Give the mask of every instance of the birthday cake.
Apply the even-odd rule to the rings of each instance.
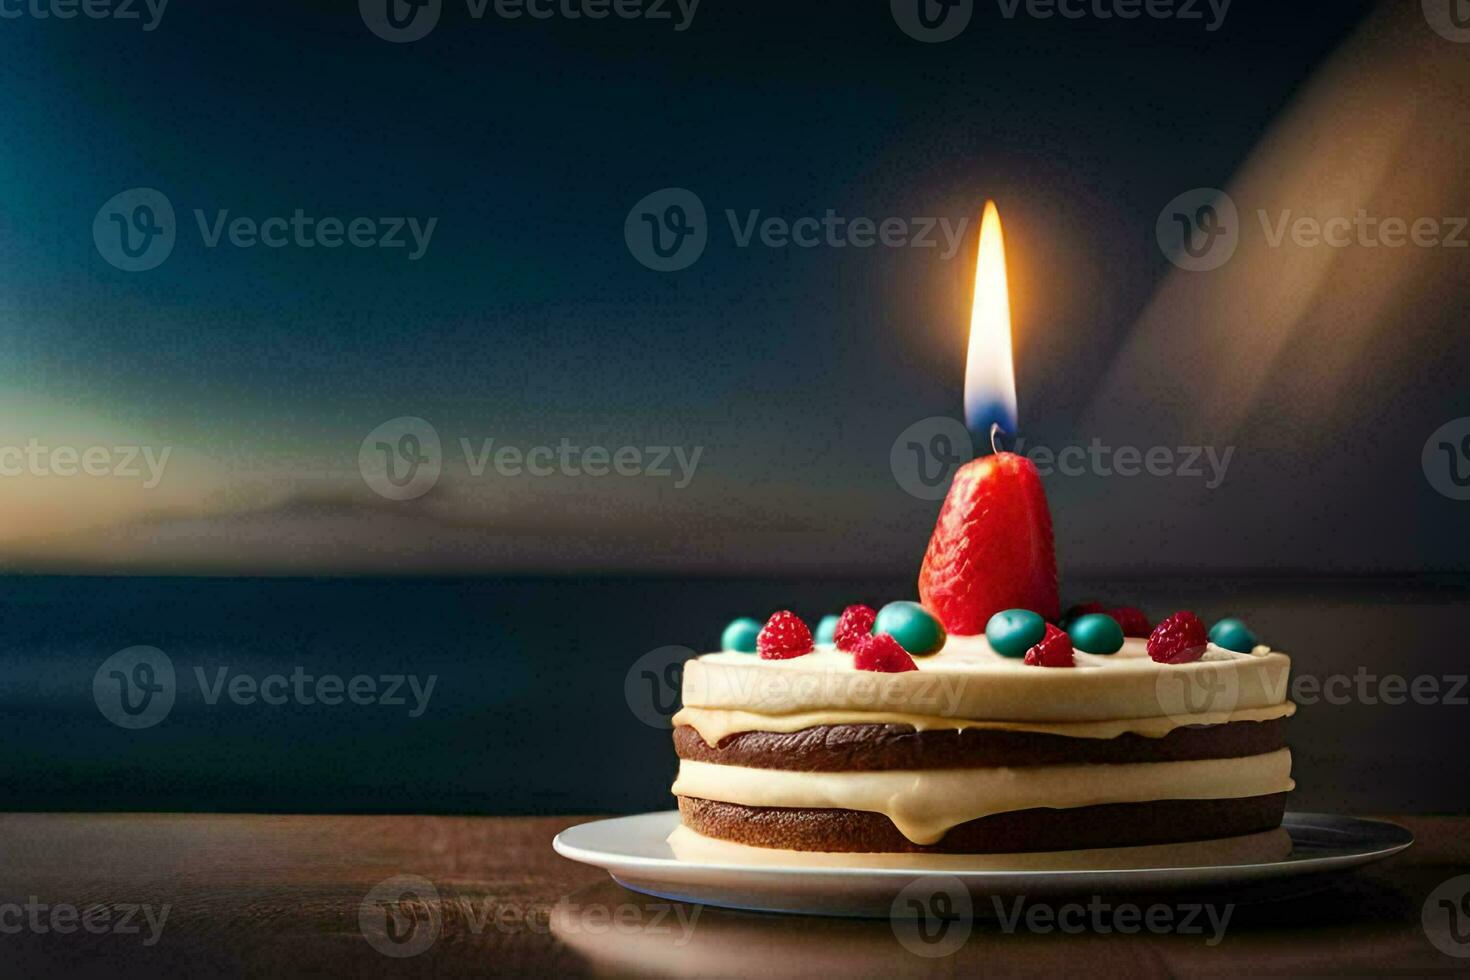
[[[790,610],[730,624],[719,651],[685,664],[682,707],[673,720],[679,771],[673,786],[686,832],[740,845],[818,852],[1008,853],[1164,844],[1248,835],[1279,826],[1292,782],[1284,725],[1296,708],[1286,697],[1290,658],[1260,643],[1239,619],[1221,620],[1210,629],[1186,610],[1152,624],[1139,609],[1086,604],[1061,613],[1048,508],[1034,466],[1015,454],[997,453],[961,467],[943,507],[920,572],[919,602],[895,601],[877,610],[855,603],[812,630]]]

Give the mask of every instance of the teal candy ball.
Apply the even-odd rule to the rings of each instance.
[[[761,623],[750,617],[741,617],[731,622],[723,631],[721,641],[721,650],[755,654],[757,636],[762,627]]]
[[[1087,614],[1078,617],[1069,624],[1067,630],[1075,649],[1092,654],[1114,654],[1123,646],[1124,637],[1121,627],[1111,616],[1100,614]]]
[[[997,613],[991,617],[986,628],[986,637],[992,649],[1000,655],[1015,658],[1023,657],[1028,649],[1041,641],[1045,635],[1046,622],[1038,613],[1024,609],[1009,609]]]
[[[885,605],[877,614],[873,630],[874,634],[889,633],[910,655],[921,656],[937,653],[944,645],[947,639],[946,631],[936,618],[918,603],[910,601],[897,601]]]
[[[1231,617],[1219,620],[1209,631],[1208,639],[1217,646],[1236,652],[1249,653],[1258,645],[1258,640],[1251,630],[1239,619]]]
[[[835,639],[835,632],[839,619],[838,615],[830,614],[824,616],[820,621],[815,633],[814,642],[818,644],[832,644]]]

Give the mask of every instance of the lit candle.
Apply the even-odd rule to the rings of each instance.
[[[1003,235],[999,214],[993,201],[987,201],[981,222],[965,375],[964,408],[966,425],[975,436],[990,438],[996,425],[1004,433],[1014,435],[1017,431],[1017,400],[1013,357],[1012,330]]]
[[[921,601],[953,634],[981,634],[993,613],[1012,608],[1029,609],[1054,622],[1060,615],[1051,518],[1036,466],[1022,456],[998,450],[997,431],[1014,436],[1017,430],[1017,403],[1004,247],[998,210],[988,201],[982,217],[968,349],[964,396],[966,423],[975,436],[989,437],[996,452],[972,460],[957,471],[928,546],[918,582]]]

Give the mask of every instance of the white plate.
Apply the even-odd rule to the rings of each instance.
[[[604,868],[625,888],[661,898],[738,909],[829,915],[889,916],[900,893],[922,881],[957,883],[973,894],[1114,893],[1180,888],[1238,888],[1264,881],[1337,871],[1380,860],[1407,848],[1414,840],[1407,830],[1386,822],[1326,814],[1287,813],[1281,831],[1213,842],[1019,855],[808,855],[708,841],[681,828],[677,810],[594,821],[567,829],[555,838],[553,848],[568,859]],[[681,836],[668,840],[677,827]]]

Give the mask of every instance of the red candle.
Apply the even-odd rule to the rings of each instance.
[[[975,459],[957,471],[927,549],[918,582],[922,604],[937,616],[950,633],[966,635],[982,633],[992,614],[1010,608],[1029,609],[1054,622],[1060,617],[1052,523],[1040,477],[1033,463],[1014,453],[1000,452]],[[988,201],[981,224],[966,371],[965,414],[970,430],[987,438],[995,427],[1013,434],[1017,415],[1009,301],[1002,233],[997,208]]]
[[[920,602],[936,615],[950,633],[966,635],[982,633],[992,614],[1009,608],[1029,609],[1054,622],[1060,615],[1051,518],[1041,481],[1034,464],[1018,454],[1003,452],[974,459],[957,471],[927,548],[919,580]]]

